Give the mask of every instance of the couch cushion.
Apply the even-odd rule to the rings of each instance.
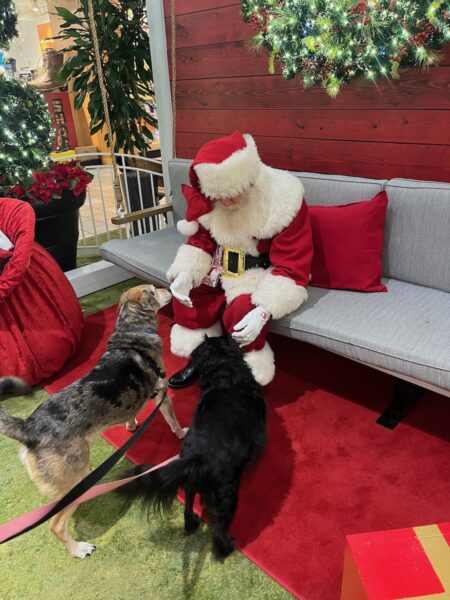
[[[450,184],[428,182],[400,179],[393,179],[387,183],[386,188],[389,201],[385,229],[385,240],[383,262],[383,273],[387,276],[450,292]]]
[[[370,294],[308,287],[309,301],[297,311],[278,321],[272,322],[272,330],[287,336],[302,340],[362,362],[399,372],[450,390],[450,294],[424,287],[392,279],[383,281],[387,284],[389,292],[385,294]],[[184,239],[174,227],[125,240],[111,240],[101,247],[102,257],[128,270],[143,279],[167,285],[166,271],[173,260],[179,245]]]
[[[389,290],[387,294],[371,294],[314,288],[308,288],[309,299],[299,310],[272,324],[272,330],[287,336],[311,343],[365,363],[399,372],[446,389],[450,390],[450,294],[424,287],[392,279],[384,280]]]
[[[378,193],[383,190],[386,180],[377,180],[346,176],[322,174],[305,172],[294,172],[302,181],[305,191],[305,198],[308,204],[313,205],[333,206],[340,204],[346,204],[371,199]]]
[[[113,239],[107,242],[101,246],[100,251],[101,255],[104,259],[120,266],[145,280],[149,280],[159,284],[168,285],[166,272],[174,259],[179,246],[186,240],[176,229],[172,227],[158,231],[124,240]]]
[[[383,189],[387,180],[377,180],[337,175],[329,175],[305,172],[293,172],[302,180],[305,190],[305,197],[309,204],[334,205],[370,199]],[[189,168],[192,161],[185,159],[171,159],[169,163],[169,173],[173,197],[175,221],[184,218],[186,204],[180,188],[182,184],[189,184]]]

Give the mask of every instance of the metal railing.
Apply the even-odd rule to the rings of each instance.
[[[86,170],[93,174],[93,180],[87,189],[87,198],[85,204],[81,207],[79,223],[80,235],[78,250],[79,255],[99,255],[99,248],[102,243],[113,238],[123,239],[161,229],[170,224],[166,215],[160,215],[119,226],[111,223],[111,218],[119,215],[114,192],[114,178],[112,166],[108,161],[110,153],[94,152],[71,156],[60,160],[78,160]],[[119,169],[122,189],[127,212],[132,212],[166,203],[163,185],[162,165],[159,159],[115,153]]]

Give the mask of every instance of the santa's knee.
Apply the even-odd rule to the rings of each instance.
[[[243,349],[245,353],[245,359],[252,372],[255,379],[262,386],[268,385],[273,379],[275,374],[275,368],[274,353],[267,341],[262,348],[263,349],[246,351],[245,346]]]
[[[225,329],[230,333],[234,331],[234,327],[239,321],[255,307],[251,300],[251,294],[243,294],[238,296],[229,303],[227,305],[224,311],[222,319]]]
[[[204,340],[206,336],[211,337],[217,337],[222,335],[222,327],[219,321],[218,321],[209,327],[200,328],[189,328],[176,323],[172,327],[170,337],[172,354],[182,357],[189,357],[192,353]]]

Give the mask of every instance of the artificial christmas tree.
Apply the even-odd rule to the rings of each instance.
[[[11,0],[0,0],[0,49],[9,49],[9,46],[12,39],[18,35],[17,26],[17,16],[14,5]]]
[[[54,134],[50,114],[44,101],[38,92],[26,83],[0,76],[0,197],[18,198],[31,204],[36,214],[36,240],[50,252],[65,271],[75,268],[78,236],[78,212],[86,197],[86,188],[92,177],[76,163],[52,164],[49,157],[53,142]]]
[[[0,196],[4,195],[4,188],[19,184],[26,186],[31,180],[31,173],[45,168],[50,164],[49,156],[53,141],[53,132],[50,115],[46,105],[41,96],[29,85],[21,81],[0,76]]]

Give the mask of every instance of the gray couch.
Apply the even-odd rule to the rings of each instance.
[[[386,189],[389,200],[384,243],[383,272],[388,293],[367,293],[309,288],[309,300],[299,310],[271,324],[273,331],[317,346],[392,374],[402,379],[450,396],[450,184],[399,179],[389,180],[373,180],[353,177],[326,175],[296,172],[303,182],[308,203],[334,205],[372,198],[378,191]],[[166,272],[184,238],[173,227],[163,230],[124,241],[112,240],[102,246],[101,253],[104,258],[147,280],[167,286]],[[170,163],[170,178],[173,191],[174,221],[184,217],[185,204],[180,189],[181,183],[187,183],[190,161],[178,159]]]

